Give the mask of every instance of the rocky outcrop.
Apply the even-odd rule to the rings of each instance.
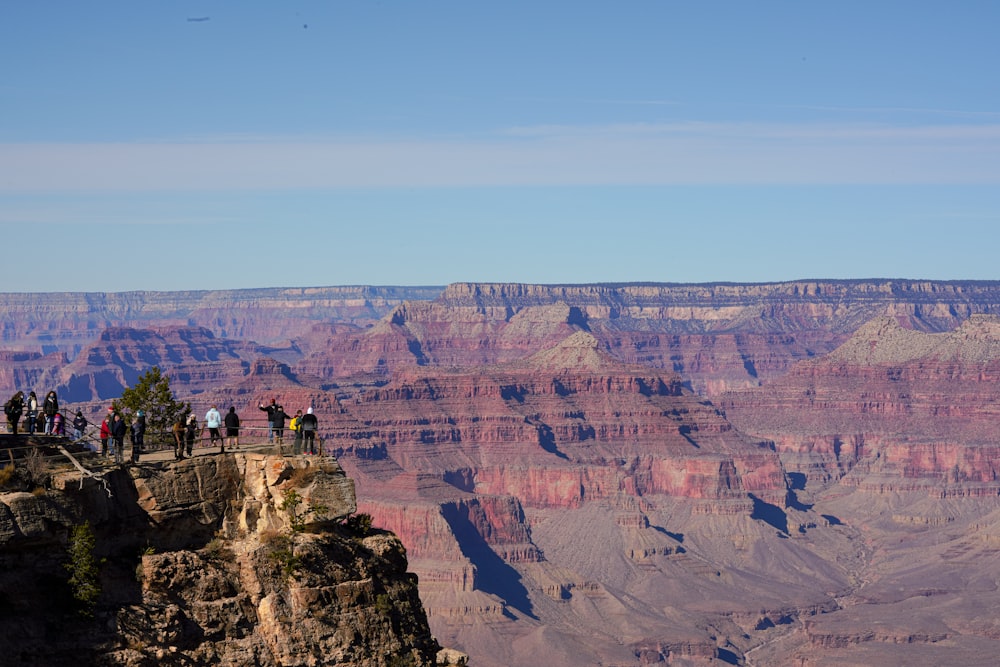
[[[0,494],[0,583],[5,629],[0,649],[24,665],[151,665],[155,664],[282,665],[346,664],[379,666],[396,664],[435,665],[438,646],[430,634],[401,542],[388,532],[341,521],[356,510],[353,484],[334,461],[251,454],[198,457],[179,463],[145,465],[109,472],[103,484],[74,472],[57,474],[51,490]],[[72,526],[91,525],[101,594],[93,607],[83,607],[70,596],[75,588],[64,567]]]

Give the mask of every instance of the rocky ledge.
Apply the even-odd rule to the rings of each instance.
[[[238,453],[115,470],[98,480],[73,471],[54,472],[47,487],[0,493],[0,617],[3,623],[0,653],[19,665],[249,665],[272,666],[347,664],[363,666],[436,665],[440,648],[430,633],[413,574],[408,574],[405,550],[394,534],[374,529],[356,510],[354,485],[334,460]],[[462,659],[445,650],[441,658]],[[95,589],[87,595],[88,576]]]

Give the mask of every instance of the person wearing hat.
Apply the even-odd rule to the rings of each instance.
[[[132,442],[131,457],[131,463],[138,463],[140,454],[144,447],[144,436],[146,428],[146,420],[144,411],[139,409],[136,418],[131,427]]]
[[[283,445],[283,437],[285,426],[285,420],[288,419],[288,415],[283,411],[283,406],[279,404],[275,409],[273,415],[273,427],[276,441],[279,446]]]
[[[109,410],[109,411],[105,416],[100,426],[101,453],[103,457],[108,455],[108,442],[111,436],[111,425],[113,412]]]
[[[314,455],[316,454],[315,443],[315,436],[318,429],[318,420],[313,412],[313,408],[309,407],[306,414],[302,416],[299,426],[303,439],[303,449]]]
[[[80,440],[83,436],[83,432],[88,423],[81,410],[77,410],[77,411],[72,423],[73,427],[73,440]]]

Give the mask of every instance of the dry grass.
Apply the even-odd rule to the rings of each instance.
[[[205,557],[211,560],[231,562],[235,560],[235,553],[230,549],[225,541],[217,537],[207,543],[204,548]]]
[[[282,541],[287,540],[287,536],[283,531],[272,529],[270,530],[263,531],[259,534],[259,538],[262,545],[268,546],[281,543]]]
[[[14,475],[15,469],[13,465],[8,465],[0,469],[0,488],[5,486],[13,479]]]
[[[317,472],[314,468],[308,467],[303,467],[301,468],[295,468],[289,476],[288,481],[291,486],[301,488],[309,485],[315,477]]]
[[[28,472],[31,481],[39,486],[43,486],[48,477],[47,466],[45,459],[37,448],[31,448],[27,453],[23,459],[25,468]]]

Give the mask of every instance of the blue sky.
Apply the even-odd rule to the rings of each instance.
[[[442,285],[459,281],[507,281],[536,283],[770,281],[816,278],[996,279],[1000,224],[1000,39],[1000,4],[993,2],[507,2],[503,3],[318,1],[130,2],[6,2],[0,8],[0,225],[5,237],[0,291],[125,291],[354,284]]]

